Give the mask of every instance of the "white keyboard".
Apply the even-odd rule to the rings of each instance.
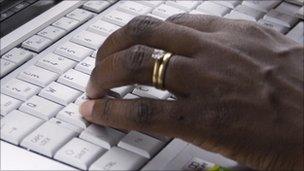
[[[62,15],[62,17],[37,32],[1,56],[1,139],[13,144],[67,164],[82,170],[135,170],[146,167],[144,165],[163,149],[170,148],[165,146],[169,142],[167,137],[153,136],[134,131],[128,132],[91,124],[82,118],[78,111],[79,105],[85,98],[85,88],[95,64],[95,59],[97,50],[111,33],[128,23],[132,19],[139,15],[150,15],[163,20],[175,14],[184,13],[213,15],[233,19],[242,19],[256,22],[262,25],[276,30],[304,45],[303,20],[303,7],[277,0],[267,1],[124,1],[118,2],[110,0],[84,2],[73,11]],[[167,91],[161,91],[152,87],[139,85],[135,86],[131,85],[112,89],[122,98],[131,99],[142,97],[173,100],[174,96]],[[191,170],[183,165],[181,169]],[[206,161],[207,166],[212,164]]]

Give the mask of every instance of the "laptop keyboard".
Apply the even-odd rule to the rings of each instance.
[[[137,15],[149,15],[163,20],[175,14],[187,12],[194,14],[205,14],[234,19],[242,19],[256,22],[262,25],[276,30],[303,45],[303,12],[303,7],[277,0],[267,1],[239,1],[130,1],[118,2],[117,7],[104,15],[98,20],[90,25],[84,30],[74,35],[71,39],[57,46],[54,51],[40,58],[35,64],[21,71],[15,78],[11,78],[7,83],[1,86],[1,139],[43,155],[84,170],[90,169],[95,170],[132,170],[140,168],[168,144],[169,138],[150,135],[134,131],[128,132],[91,124],[82,118],[78,111],[80,102],[86,101],[85,88],[95,64],[96,52],[106,38],[113,32],[126,24]],[[1,78],[36,56],[58,40],[93,18],[116,2],[112,1],[89,1],[43,29],[16,47],[12,49],[1,57]],[[141,97],[174,100],[174,96],[167,91],[162,91],[149,86],[131,85],[111,89],[121,98],[132,99]]]

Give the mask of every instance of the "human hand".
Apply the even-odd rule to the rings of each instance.
[[[149,17],[137,17],[124,27],[111,34],[99,50],[97,55],[96,66],[92,73],[87,89],[87,95],[92,99],[81,106],[81,112],[86,119],[94,123],[117,128],[124,129],[158,133],[171,137],[178,137],[208,150],[220,153],[254,169],[289,170],[303,169],[303,47],[279,33],[251,22],[230,20],[211,16],[182,14],[170,18],[165,22]],[[165,88],[177,97],[177,101],[168,101],[143,98],[131,100],[102,98],[110,88],[133,84],[152,85],[152,76],[154,61],[151,57],[154,48],[165,50],[174,54],[169,62],[165,75]]]

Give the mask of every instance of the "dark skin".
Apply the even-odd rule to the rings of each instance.
[[[171,137],[178,137],[208,150],[216,152],[235,160],[242,164],[254,169],[263,170],[303,170],[303,61],[304,47],[277,32],[251,22],[225,19],[210,16],[182,14],[171,17],[165,22],[154,18],[141,16],[134,19],[129,23],[109,36],[98,52],[95,68],[92,73],[87,89],[87,96],[92,99],[82,104],[80,111],[86,119],[94,123],[109,126],[120,129],[135,130],[156,133]],[[108,93],[110,88],[126,85],[137,84],[152,85],[152,76],[154,61],[151,57],[154,48],[162,49],[174,54],[169,62],[165,75],[165,87],[177,97],[176,101],[155,100],[143,98],[131,100],[102,98]]]

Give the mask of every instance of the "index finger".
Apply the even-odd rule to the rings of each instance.
[[[192,56],[190,55],[198,50],[201,46],[196,42],[200,42],[198,40],[200,32],[194,29],[187,27],[164,21],[148,16],[138,16],[133,19],[125,26],[116,31],[110,35],[99,49],[97,55],[97,62],[112,54],[116,52],[121,51],[135,45],[143,45],[155,48],[160,49],[176,54],[187,56]],[[191,44],[191,46],[188,45]]]

